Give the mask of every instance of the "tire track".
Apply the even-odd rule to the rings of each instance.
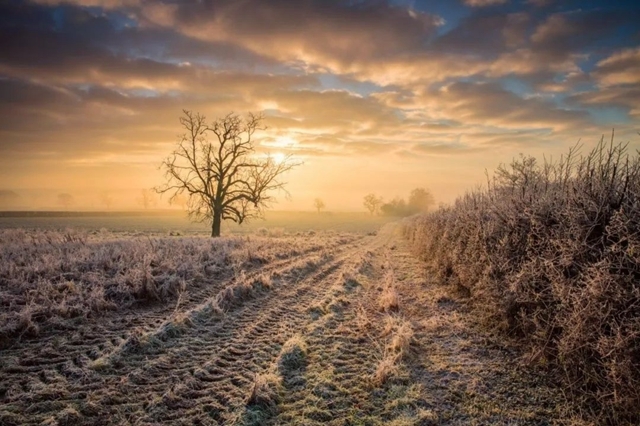
[[[337,283],[324,303],[329,305],[336,296],[347,302],[337,305],[315,323],[309,325],[304,335],[308,348],[308,364],[302,377],[285,380],[284,387],[285,391],[278,408],[278,414],[267,423],[273,425],[290,424],[302,425],[321,424],[369,424],[367,419],[375,418],[380,412],[379,401],[372,397],[371,378],[378,362],[376,337],[379,332],[372,323],[363,325],[361,315],[364,310],[368,315],[378,315],[374,308],[377,292],[378,268],[371,268],[388,240],[384,234],[378,237],[375,244],[371,245],[351,268],[358,271],[359,286],[351,287],[344,282]]]
[[[126,313],[116,313],[112,317],[73,332],[66,336],[48,336],[15,349],[3,351],[3,362],[0,371],[5,376],[0,391],[0,401],[9,412],[21,412],[28,406],[31,413],[38,413],[20,419],[19,424],[37,423],[59,409],[60,404],[73,406],[82,413],[103,412],[95,408],[81,410],[87,403],[77,401],[89,398],[110,383],[104,377],[87,368],[91,361],[121,344],[129,338],[132,329],[143,330],[153,330],[165,321],[168,315],[174,310],[174,306],[163,306],[143,311],[133,311]],[[199,297],[212,296],[226,284],[233,282],[232,278],[209,287],[203,286],[189,297],[189,301],[183,305],[183,309],[196,305]],[[284,268],[300,262],[300,258],[291,257],[268,264],[248,274],[250,276]],[[322,249],[319,247],[306,251],[303,260],[310,257]],[[108,397],[103,402],[108,406],[119,405]],[[55,376],[56,382],[43,380],[42,377]],[[339,239],[334,239],[332,248],[344,241]],[[91,400],[90,407],[100,405]],[[56,403],[49,401],[55,395]],[[224,330],[220,338],[226,337]],[[259,306],[254,305],[255,310],[259,310]]]
[[[277,355],[283,342],[308,319],[307,308],[323,297],[324,282],[337,276],[343,263],[364,244],[365,240],[338,247],[332,260],[328,258],[314,271],[297,271],[301,276],[283,274],[273,289],[260,297],[246,302],[220,319],[196,324],[181,335],[169,340],[157,351],[127,354],[112,371],[97,372],[86,368],[94,355],[76,351],[66,352],[75,354],[74,361],[61,357],[52,364],[53,368],[62,379],[54,403],[39,389],[35,389],[31,383],[26,383],[21,392],[12,391],[8,399],[14,410],[29,404],[32,412],[24,424],[36,424],[68,407],[76,411],[79,424],[108,424],[136,422],[184,424],[214,424],[231,420],[234,412],[242,406],[255,373],[263,370]],[[302,259],[286,260],[256,271],[255,275],[270,271],[280,271],[309,259],[311,254]],[[24,371],[30,366],[18,366],[17,374],[37,375],[35,369]],[[27,393],[35,398],[24,398]]]
[[[220,335],[228,345],[209,355],[212,359],[203,366],[211,374],[204,385],[207,390],[204,398],[193,395],[199,406],[211,406],[216,408],[215,415],[210,409],[209,414],[217,421],[227,423],[234,420],[236,411],[242,408],[255,374],[264,370],[277,356],[282,345],[296,330],[300,325],[308,320],[307,308],[322,298],[327,289],[322,283],[338,276],[342,264],[359,248],[351,248],[342,255],[328,262],[321,270],[287,286],[282,286],[283,292],[274,291],[265,297],[275,302],[268,305],[264,299],[253,300],[229,316],[226,327],[222,327],[222,332],[212,333],[210,338],[205,337],[208,347],[216,348],[215,341]],[[155,421],[165,421],[176,420],[170,416],[152,419]],[[245,352],[245,357],[238,361],[237,354]],[[215,386],[209,386],[212,381]]]

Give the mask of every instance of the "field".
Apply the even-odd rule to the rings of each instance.
[[[105,212],[0,212],[0,229],[13,229],[17,228],[34,229],[49,229],[53,230],[69,228],[91,231],[105,229],[110,231],[131,234],[141,233],[150,234],[210,235],[210,225],[203,223],[194,223],[189,221],[184,211],[169,211]],[[382,216],[373,216],[367,213],[347,212],[302,212],[268,211],[263,219],[255,219],[240,225],[230,221],[223,222],[222,235],[238,235],[262,232],[290,233],[327,230],[363,233],[374,231],[390,219]]]
[[[310,425],[549,424],[563,417],[560,392],[535,372],[521,364],[517,349],[480,328],[470,313],[466,299],[440,284],[411,253],[397,223],[388,223],[375,232],[311,231],[283,232],[257,231],[253,234],[212,239],[201,236],[138,235],[70,229],[63,231],[10,229],[0,230],[0,300],[2,329],[0,333],[0,425],[71,424],[88,425],[165,424]]]

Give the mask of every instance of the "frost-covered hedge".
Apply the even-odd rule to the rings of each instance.
[[[620,424],[640,422],[640,160],[637,153],[629,154],[626,146],[602,143],[586,156],[579,156],[574,150],[557,162],[538,163],[534,158],[523,156],[509,165],[499,167],[486,189],[467,194],[453,205],[407,222],[404,231],[416,250],[431,264],[438,275],[469,295],[493,325],[519,338],[529,347],[530,360],[550,363],[573,396],[579,399],[598,423]]]

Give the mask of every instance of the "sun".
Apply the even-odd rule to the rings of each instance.
[[[283,153],[281,152],[278,152],[271,154],[271,157],[276,164],[280,164],[284,162],[285,161],[287,156]]]

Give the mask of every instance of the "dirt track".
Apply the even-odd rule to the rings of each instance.
[[[268,264],[247,273],[244,282],[267,281],[269,285],[256,287],[247,296],[232,300],[221,314],[210,303],[234,279],[221,279],[215,284],[191,291],[176,305],[107,315],[76,329],[18,343],[1,352],[0,424],[296,424],[370,425],[381,424],[550,424],[557,418],[557,393],[535,376],[524,374],[512,352],[474,327],[464,304],[428,278],[421,264],[409,254],[392,225],[377,234]],[[249,401],[257,377],[270,374],[278,377],[277,397],[262,406]],[[304,361],[294,369],[282,369],[283,345],[292,338],[304,341]],[[383,311],[379,299],[390,284],[400,298],[398,310]],[[402,325],[413,331],[409,346],[398,346],[396,337]],[[382,381],[375,378],[382,361],[393,359]]]

